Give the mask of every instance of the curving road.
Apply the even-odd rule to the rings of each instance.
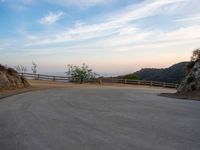
[[[146,88],[142,89],[130,88],[94,87],[88,88],[56,89],[25,93],[0,100],[0,150],[200,150],[200,101],[190,101],[167,98],[157,96],[156,93],[161,92],[161,89],[154,89]]]

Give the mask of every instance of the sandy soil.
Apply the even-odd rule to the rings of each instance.
[[[31,85],[32,87],[39,88],[65,88],[71,86],[73,86],[73,84],[69,83],[61,82],[53,81],[39,80],[28,80],[28,81]]]
[[[68,83],[55,81],[39,80],[28,80],[28,81],[31,85],[31,87],[29,88],[16,89],[6,90],[0,90],[0,98],[5,97],[16,94],[30,91],[34,90],[38,90],[54,88],[89,88],[93,87],[92,88],[102,87],[101,88],[107,87],[118,88],[133,88],[142,89],[151,88],[148,86],[140,86],[127,84],[113,83],[102,83],[104,84],[94,83],[90,84],[88,83],[84,84],[80,84]],[[159,88],[160,92],[176,93],[174,89],[166,89],[159,87],[154,87],[150,89],[153,90],[158,90]]]

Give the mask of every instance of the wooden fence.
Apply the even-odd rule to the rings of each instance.
[[[150,86],[154,86],[168,88],[177,88],[178,86],[178,84],[173,83],[161,82],[153,81],[137,80],[120,79],[119,79],[113,79],[112,82],[115,83],[121,83],[128,84],[139,85]]]
[[[153,87],[152,86],[167,88],[177,88],[178,86],[178,84],[173,83],[161,82],[153,81],[137,80],[120,79],[112,78],[108,79],[104,78],[100,79],[96,79],[87,81],[85,82],[94,83],[100,83],[98,84],[107,83],[116,83],[127,84],[147,86]],[[64,76],[60,76],[44,75],[40,74],[24,73],[20,73],[20,75],[24,77],[29,79],[40,80],[48,80],[57,81],[70,82],[70,77]]]
[[[70,80],[70,78],[66,76],[59,76],[47,75],[39,74],[25,73],[19,73],[20,75],[28,79],[41,80],[47,80],[60,81],[64,81],[69,82]]]

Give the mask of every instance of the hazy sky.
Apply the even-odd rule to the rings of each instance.
[[[30,68],[32,60],[39,64],[39,73],[49,73],[64,72],[67,64],[81,64],[85,62],[95,71],[101,74],[121,74],[135,71],[144,67],[166,67],[178,62],[189,60],[192,50],[196,48],[200,47],[200,0],[107,0],[0,0],[0,63],[12,66],[16,64],[22,64]]]

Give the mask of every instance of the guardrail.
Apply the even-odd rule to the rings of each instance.
[[[96,83],[102,84],[105,83],[114,83],[129,84],[136,85],[151,86],[149,87],[153,86],[167,88],[177,88],[178,86],[178,84],[173,83],[161,82],[153,81],[137,80],[120,79],[112,78],[108,79],[104,78],[100,79],[96,79],[87,81],[85,82]],[[18,73],[22,76],[29,79],[40,80],[46,80],[61,81],[70,82],[70,77],[65,76],[61,76],[45,75],[40,74],[24,73]]]
[[[65,81],[69,82],[70,80],[70,78],[65,76],[59,76],[47,75],[39,74],[25,73],[19,73],[20,75],[24,77],[29,79],[40,80],[46,80],[61,81]]]
[[[99,82],[100,84],[105,83],[114,83],[129,84],[136,85],[151,86],[149,87],[153,86],[167,88],[177,88],[178,86],[178,84],[173,83],[161,82],[153,81],[137,80],[120,79],[118,79],[112,78],[114,79],[98,79],[88,81],[90,82]]]
[[[119,79],[112,79],[112,82],[115,83],[121,83],[128,84],[139,85],[150,86],[154,86],[168,88],[177,88],[178,86],[178,84],[173,83],[161,82],[153,81],[137,80],[120,79]]]

